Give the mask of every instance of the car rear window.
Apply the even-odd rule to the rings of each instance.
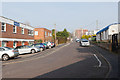
[[[81,41],[84,42],[89,42],[87,41]]]

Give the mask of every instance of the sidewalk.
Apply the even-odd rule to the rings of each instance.
[[[111,64],[112,68],[112,69],[108,77],[109,78],[118,78],[118,76],[120,79],[120,77],[119,77],[120,75],[119,76],[118,72],[120,72],[120,71],[118,68],[120,67],[119,64],[120,66],[120,54],[115,54],[108,51],[95,45],[92,46],[92,47],[97,50],[100,54],[104,56],[109,63]]]

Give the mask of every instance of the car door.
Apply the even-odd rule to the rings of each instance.
[[[3,48],[0,48],[0,60],[2,58],[3,52]]]
[[[19,52],[19,54],[23,54],[22,46],[21,46],[17,48]]]
[[[21,46],[18,48],[19,54],[23,54],[26,53],[26,50],[24,46]]]
[[[30,46],[26,46],[25,49],[26,49],[26,53],[30,53],[31,51],[31,47]]]

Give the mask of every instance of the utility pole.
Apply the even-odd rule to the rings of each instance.
[[[55,46],[56,44],[56,24],[54,24],[55,30]]]
[[[96,20],[96,30],[98,30],[98,20]]]

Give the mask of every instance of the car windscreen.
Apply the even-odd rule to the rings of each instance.
[[[6,49],[11,50],[14,48],[6,47],[5,46]]]
[[[84,42],[89,42],[87,40],[85,41],[81,41]]]

